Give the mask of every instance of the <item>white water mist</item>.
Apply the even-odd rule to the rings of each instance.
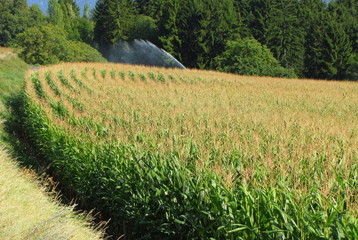
[[[131,42],[120,42],[116,45],[112,47],[109,51],[107,55],[107,60],[111,62],[124,63],[140,65],[155,66],[171,68],[178,68],[185,69],[184,65],[182,64],[170,54],[164,50],[159,48],[151,42],[142,40],[135,40]]]

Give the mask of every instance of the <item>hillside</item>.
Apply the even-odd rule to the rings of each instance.
[[[358,84],[354,82],[321,81],[232,75],[211,71],[168,69],[116,64],[99,64],[79,63],[57,65],[27,72],[26,77],[26,95],[23,99],[23,110],[19,116],[24,125],[25,133],[51,166],[51,170],[69,190],[75,192],[85,206],[98,208],[107,218],[112,218],[112,228],[130,238],[167,239],[330,239],[334,238],[357,239],[357,209],[356,181],[358,174],[357,155],[358,137],[357,132]]]
[[[23,239],[103,239],[103,230],[99,229],[95,230],[88,223],[89,217],[83,215],[75,214],[73,210],[74,206],[64,206],[58,202],[59,195],[55,198],[55,192],[48,194],[47,189],[49,183],[43,180],[39,181],[36,173],[28,169],[19,166],[19,162],[14,159],[14,155],[22,159],[26,158],[26,156],[19,156],[13,143],[19,143],[9,132],[5,131],[5,116],[9,116],[4,103],[8,98],[18,94],[21,90],[24,80],[24,73],[28,69],[28,65],[18,58],[11,48],[0,48],[0,224],[0,239],[4,240]],[[20,151],[25,154],[29,154],[25,148]],[[15,131],[15,129],[10,129],[10,132]]]

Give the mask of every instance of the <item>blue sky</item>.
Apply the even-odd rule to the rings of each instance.
[[[46,13],[47,8],[48,4],[48,0],[27,0],[29,6],[34,5],[32,4],[37,4],[41,8],[44,13]],[[92,9],[94,8],[97,1],[98,0],[76,0],[77,5],[80,7],[82,13],[84,5],[87,3],[90,5],[90,9]],[[323,0],[327,2],[331,0]]]
[[[41,9],[44,13],[46,13],[48,5],[48,0],[27,0],[29,6],[34,5],[32,4],[37,4]],[[82,11],[84,6],[87,2],[90,6],[90,9],[92,9],[94,8],[97,1],[98,0],[76,0],[77,5],[80,7],[82,13]]]

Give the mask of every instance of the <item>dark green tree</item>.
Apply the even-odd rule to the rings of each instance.
[[[225,42],[249,37],[253,37],[261,43],[269,48],[273,55],[285,68],[293,70],[298,76],[320,78],[342,78],[346,75],[354,76],[354,69],[357,52],[357,2],[352,0],[337,0],[328,4],[322,0],[226,0],[222,1],[210,0],[139,0],[135,1],[125,0],[99,0],[94,11],[94,19],[95,23],[94,38],[104,53],[106,48],[122,40],[132,40],[138,38],[150,40],[172,54],[188,67],[209,68],[215,67],[214,59],[228,49]]]
[[[305,57],[305,76],[310,78],[329,79],[343,79],[352,78],[347,75],[354,76],[351,67],[355,65],[354,50],[351,39],[347,33],[347,24],[342,18],[340,21],[341,9],[332,7],[328,8],[324,2],[320,0],[302,0],[304,25],[307,33],[305,46],[306,50]]]
[[[96,4],[95,8],[93,12],[93,19],[95,24],[94,31],[94,40],[98,45],[101,52],[103,53],[111,43],[111,37],[112,39],[110,28],[112,28],[114,24],[110,24],[110,17],[108,13],[108,1],[106,0],[98,0]]]
[[[105,53],[108,49],[111,46],[122,40],[129,40],[130,30],[136,20],[137,12],[134,1],[128,0],[99,0],[96,5],[94,11],[93,18],[95,23],[94,32],[94,39],[99,46],[102,53]]]
[[[136,2],[135,0],[136,6],[137,10],[138,8],[139,13],[150,17],[157,21],[161,19],[163,15],[163,12],[164,8],[169,1],[167,0],[137,0]]]
[[[112,42],[115,42],[114,43],[121,40],[128,40],[128,37],[129,31],[137,15],[133,1],[129,0],[108,0],[109,4],[108,7],[108,12],[111,17],[113,20],[112,25],[113,23],[114,27],[112,31],[112,37],[113,35]]]
[[[161,22],[162,27],[158,27],[162,29],[160,39],[165,49],[173,55],[181,60],[186,66],[191,67],[210,68],[215,57],[223,51],[226,41],[237,32],[238,26],[237,15],[232,0],[217,1],[213,0],[192,0],[188,1],[180,0],[175,0],[167,3],[164,9],[163,15],[166,20]]]
[[[129,27],[127,39],[128,40],[130,41],[136,39],[140,39],[147,40],[151,42],[157,42],[158,33],[158,29],[155,20],[148,16],[142,15],[138,15]]]
[[[81,16],[80,15],[80,9],[75,0],[58,0],[65,14],[66,15],[72,18]]]
[[[332,79],[345,79],[346,75],[349,65],[353,51],[349,37],[341,23],[337,22],[334,15],[330,15],[326,26],[326,30],[323,43],[323,58],[324,64],[321,70],[325,78]]]
[[[345,33],[348,37],[352,48],[352,52],[351,52],[348,60],[343,60],[344,64],[349,66],[338,67],[338,72],[340,73],[338,77],[344,79],[351,79],[358,80],[358,67],[357,69],[358,64],[357,60],[358,52],[358,2],[351,0],[338,0],[330,3],[329,2],[328,9],[330,16],[336,16],[335,21],[339,23],[341,30],[343,29]],[[346,51],[340,50],[345,53],[349,54],[347,51],[349,48],[345,47]],[[339,33],[343,37],[343,33]],[[342,43],[342,40],[338,41]]]
[[[286,68],[292,69],[297,75],[302,76],[304,63],[304,46],[305,32],[299,17],[299,6],[297,0],[277,0],[272,2],[266,21],[266,25],[264,28],[264,42],[270,49],[277,60]]]
[[[347,71],[346,69],[345,79],[352,80],[358,80],[358,55],[357,53],[353,53],[350,58],[350,62],[349,60]]]
[[[81,41],[91,45],[94,45],[94,39],[93,41],[94,35],[94,22],[86,18],[82,17],[83,18],[77,18],[75,23],[77,24],[75,26],[79,35],[79,41]]]
[[[305,29],[306,34],[305,43],[304,69],[303,73],[305,77],[310,78],[325,78],[321,71],[324,65],[323,56],[323,44],[325,36],[327,18],[326,9],[326,4],[321,0],[301,0],[301,17],[303,21],[303,26]]]
[[[248,0],[248,4],[246,12],[245,22],[249,28],[251,33],[253,37],[261,43],[264,44],[265,42],[265,37],[268,24],[269,13],[273,2],[273,0]]]
[[[238,28],[238,32],[240,37],[242,38],[249,37],[253,37],[249,27],[248,18],[250,11],[250,0],[233,0],[235,11],[237,14],[238,24],[239,22]],[[234,39],[235,39],[235,37],[231,38]]]
[[[346,33],[349,35],[352,46],[354,52],[357,53],[358,49],[358,1],[354,0],[337,0],[333,2],[330,2],[329,7],[331,10],[336,12],[339,18],[340,22],[344,23]]]

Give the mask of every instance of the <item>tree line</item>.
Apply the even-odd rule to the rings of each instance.
[[[98,0],[94,10],[84,9],[82,17],[79,8],[74,0],[50,0],[47,15],[43,15],[36,5],[28,8],[25,0],[3,0],[0,4],[0,45],[6,45],[12,42],[19,42],[17,35],[32,27],[40,27],[47,25],[51,28],[59,28],[66,32],[66,39],[70,41],[83,42],[98,50],[106,57],[111,47],[121,41],[131,41],[135,39],[148,40],[169,52],[186,66],[191,68],[212,69],[240,74],[327,79],[358,79],[358,55],[357,50],[358,38],[358,2],[354,0],[338,0],[327,3],[322,0],[160,0]],[[7,3],[23,7],[3,7]]]
[[[19,56],[23,58],[28,64],[54,64],[62,62],[97,61],[102,62],[106,61],[100,53],[95,48],[93,40],[94,23],[89,17],[89,11],[88,4],[85,8],[81,17],[80,14],[80,9],[74,0],[49,0],[47,12],[45,15],[36,4],[28,8],[27,0],[0,0],[0,46],[12,46],[20,49]]]

